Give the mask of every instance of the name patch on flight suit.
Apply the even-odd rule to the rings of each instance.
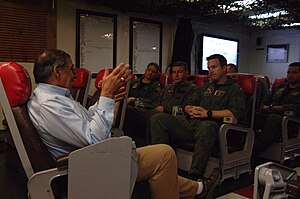
[[[210,96],[214,91],[214,87],[210,86],[209,86],[205,92],[202,94],[205,96]]]
[[[280,88],[282,89],[277,90],[275,94],[278,95],[282,95],[284,88]]]
[[[137,83],[133,85],[132,88],[135,89],[138,87],[138,83]]]
[[[300,93],[300,92],[293,92],[289,94],[292,96],[298,96]]]
[[[168,89],[168,93],[173,93],[174,91],[174,86],[172,86]]]
[[[156,88],[156,92],[159,93],[161,91],[161,87],[159,83]]]
[[[216,90],[214,94],[216,96],[222,96],[220,97],[224,96],[225,92],[225,91],[220,90]]]

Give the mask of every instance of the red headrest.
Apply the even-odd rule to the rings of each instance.
[[[261,79],[262,82],[265,83],[265,84],[269,90],[270,88],[270,81],[268,77],[268,76],[261,75],[259,74],[254,74],[255,78],[257,78]]]
[[[77,76],[72,85],[72,87],[74,87],[85,88],[87,84],[89,75],[90,72],[86,69],[82,68],[76,68],[76,76]]]
[[[269,90],[270,88],[270,80],[268,76],[264,76],[264,79],[268,88]]]
[[[99,71],[96,77],[95,84],[96,89],[100,90],[101,89],[102,81],[105,71],[105,69],[103,69]],[[110,74],[113,70],[114,69],[109,69],[109,72]]]
[[[235,80],[236,83],[240,85],[240,86],[243,90],[246,95],[252,95],[254,94],[255,86],[255,82],[254,75],[250,74],[238,73],[230,73],[232,74],[228,74],[228,76],[231,76],[233,80]]]
[[[272,85],[272,89],[273,89],[279,85],[286,84],[287,82],[287,78],[285,77],[280,77],[276,78]]]
[[[11,107],[17,106],[25,103],[28,101],[31,94],[32,88],[30,77],[26,69],[22,66],[14,62],[10,62],[0,65],[0,76],[9,102]]]
[[[159,72],[158,71],[157,78],[158,82],[159,82],[161,87],[163,88],[165,86],[166,82],[166,78],[167,78],[166,74]]]
[[[168,83],[170,84],[174,83],[173,77],[171,73],[168,77]]]
[[[193,74],[194,75],[189,75],[189,79],[193,80],[194,84],[198,85],[199,86],[200,86],[209,81],[209,79],[207,75]]]
[[[99,71],[96,77],[95,84],[95,86],[97,90],[101,90],[102,80],[104,75],[105,69],[103,69]],[[131,80],[135,79],[135,75],[133,74],[131,74]],[[109,73],[110,73],[115,69],[109,69]]]

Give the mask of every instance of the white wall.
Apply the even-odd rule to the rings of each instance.
[[[218,20],[210,19],[203,17],[204,18],[193,19],[193,22],[192,22],[195,35],[204,33],[224,37],[230,38],[234,39],[239,40],[239,58],[238,62],[239,72],[250,72],[249,65],[250,57],[248,56],[249,54],[250,48],[251,34],[250,30],[242,26],[223,21]],[[191,59],[192,59],[191,64],[191,68],[196,67],[197,57],[196,50],[194,45],[192,50]],[[195,47],[199,49],[199,51],[201,47],[197,46]]]
[[[284,30],[279,30],[255,32],[252,33],[251,38],[250,56],[251,58],[249,63],[250,69],[249,67],[249,72],[254,73],[258,73],[266,75],[270,78],[271,81],[274,81],[275,78],[286,75],[287,69],[289,64],[300,60],[300,30],[294,29],[288,29]],[[276,44],[289,44],[288,55],[288,59],[287,63],[267,63],[266,59],[267,55],[267,46]],[[256,42],[257,37],[261,37],[262,44],[257,47]]]

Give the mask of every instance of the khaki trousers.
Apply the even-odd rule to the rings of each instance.
[[[141,181],[148,180],[150,185],[151,197],[153,199],[192,199],[195,197],[198,187],[198,183],[195,181],[181,177],[177,175],[177,161],[175,153],[171,147],[167,145],[163,144],[156,144],[158,145],[153,145],[137,148],[138,162],[139,167],[138,172],[137,181]]]

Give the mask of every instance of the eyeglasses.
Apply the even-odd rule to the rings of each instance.
[[[76,67],[73,65],[75,64],[73,64],[70,69],[70,70],[75,76],[76,72]]]

